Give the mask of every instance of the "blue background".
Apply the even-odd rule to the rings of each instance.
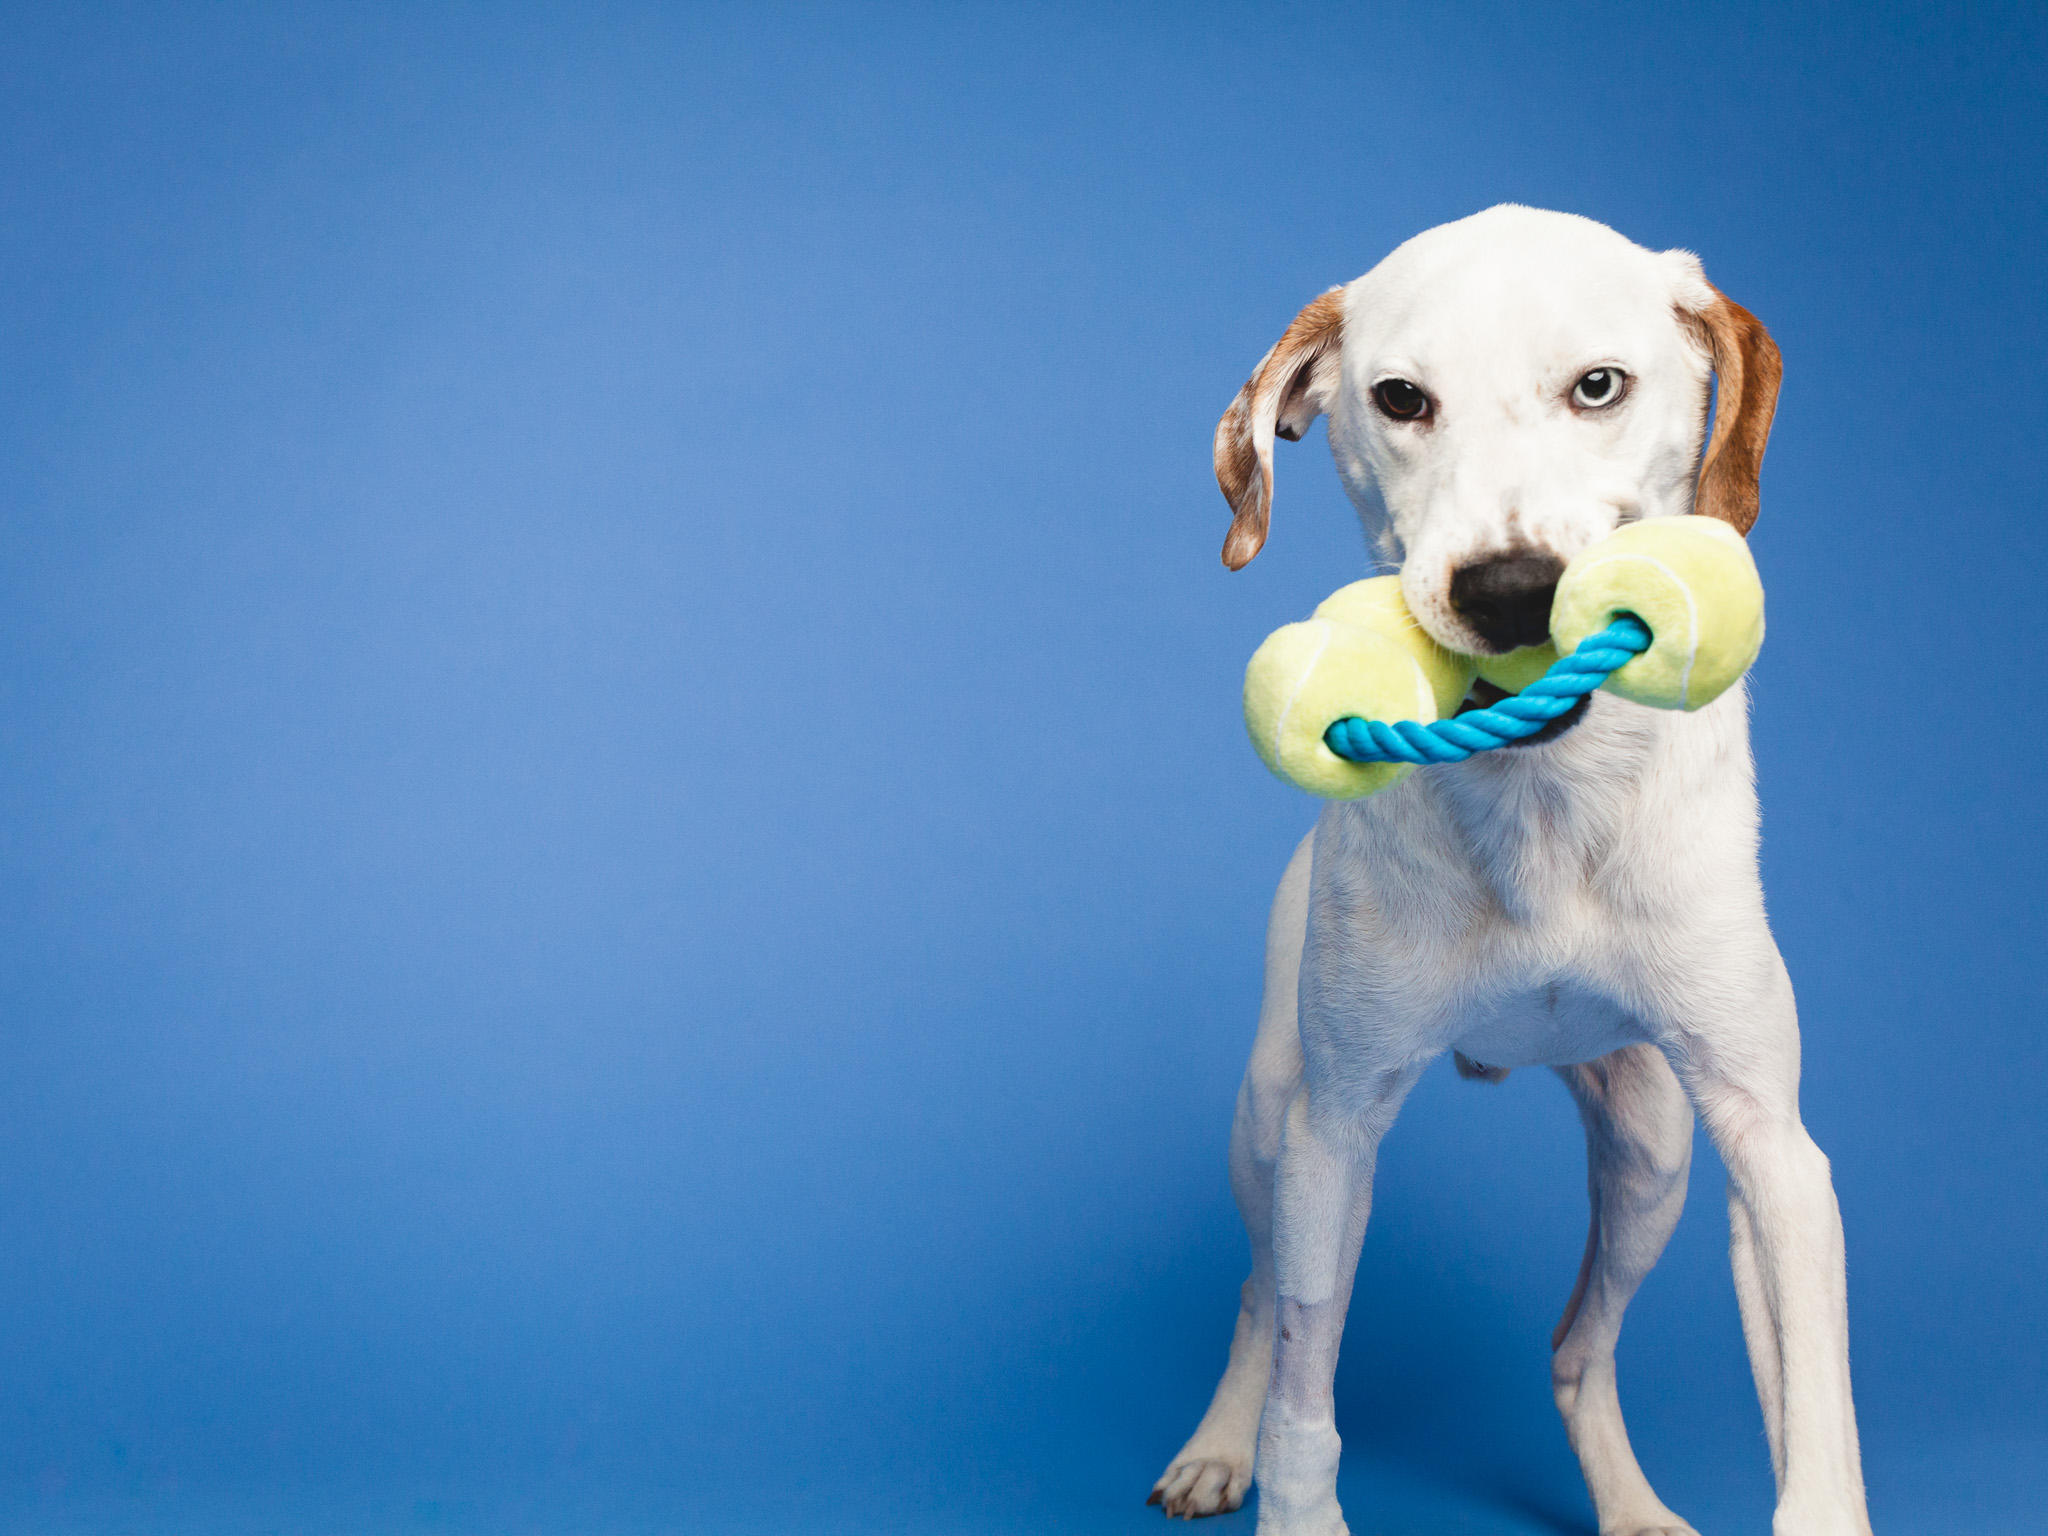
[[[1144,1493],[1198,1417],[1221,1364],[1246,1255],[1223,1174],[1229,1111],[1254,1019],[1264,904],[1313,805],[1270,779],[1243,742],[1235,694],[1257,639],[1363,570],[1365,550],[1317,433],[1281,456],[1273,543],[1243,575],[1226,575],[1207,443],[1220,409],[1299,305],[1423,228],[1507,199],[1584,212],[1651,246],[1685,245],[1775,332],[1789,364],[1755,543],[1773,605],[1755,690],[1768,888],[1804,1010],[1807,1119],[1834,1163],[1849,1234],[1857,1391],[1879,1532],[2039,1529],[2048,1484],[2042,726],[1989,718],[2039,694],[2044,628],[2044,29],[2039,9],[1292,7],[9,7],[0,53],[0,1526],[17,1531],[1152,1531]],[[1591,1514],[1549,1400],[1545,1351],[1585,1230],[1579,1128],[1548,1073],[1473,1085],[1428,1076],[1388,1144],[1339,1390],[1354,1531],[1590,1532]],[[1769,1472],[1725,1266],[1720,1170],[1702,1143],[1689,1211],[1623,1342],[1624,1405],[1651,1478],[1706,1534],[1768,1528]]]

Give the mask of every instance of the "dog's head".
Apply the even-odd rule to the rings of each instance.
[[[1650,252],[1587,218],[1504,205],[1412,238],[1364,276],[1309,303],[1262,362],[1219,424],[1214,454],[1219,481],[1235,513],[1222,558],[1240,569],[1262,547],[1268,531],[1274,436],[1297,439],[1324,413],[1339,471],[1382,559],[1399,566],[1408,607],[1440,644],[1465,653],[1500,653],[1547,638],[1551,593],[1566,560],[1625,521],[1695,512],[1722,518],[1746,534],[1758,511],[1758,476],[1781,376],[1778,351],[1760,322],[1709,284],[1691,252]],[[1711,375],[1720,381],[1713,437],[1702,456]]]

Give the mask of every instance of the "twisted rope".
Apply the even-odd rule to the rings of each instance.
[[[1610,674],[1650,647],[1651,631],[1634,615],[1620,615],[1606,628],[1583,639],[1570,656],[1562,657],[1523,691],[1488,706],[1424,725],[1413,720],[1390,723],[1349,717],[1333,722],[1324,735],[1325,744],[1338,756],[1357,763],[1395,762],[1423,765],[1463,761],[1478,752],[1498,748],[1532,736],[1605,682]]]

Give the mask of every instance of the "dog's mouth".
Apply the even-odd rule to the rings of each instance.
[[[1531,736],[1506,744],[1502,750],[1512,750],[1541,744],[1555,740],[1570,731],[1584,718],[1590,703],[1590,694],[1580,697],[1569,710],[1546,724]],[[1456,713],[1462,714],[1472,710],[1486,708],[1511,695],[1507,691],[1482,678],[1476,679],[1470,692]]]

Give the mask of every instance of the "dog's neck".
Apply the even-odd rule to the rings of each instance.
[[[1380,870],[1421,895],[1424,883],[1444,881],[1448,869],[1411,870],[1406,881],[1394,873],[1420,848],[1454,847],[1478,898],[1514,923],[1533,923],[1637,899],[1622,883],[1671,864],[1670,858],[1631,858],[1633,842],[1647,837],[1666,847],[1695,821],[1699,801],[1735,794],[1746,797],[1753,818],[1754,794],[1749,772],[1746,701],[1739,690],[1697,715],[1667,714],[1596,694],[1583,721],[1562,737],[1541,745],[1482,753],[1466,762],[1423,770],[1385,795],[1351,806]],[[1706,750],[1674,751],[1682,737]]]
[[[1541,745],[1490,752],[1446,770],[1431,787],[1457,829],[1462,845],[1509,917],[1519,919],[1572,906],[1599,869],[1611,862],[1656,745],[1658,720],[1639,709],[1603,707],[1596,699],[1582,722],[1563,737]]]

